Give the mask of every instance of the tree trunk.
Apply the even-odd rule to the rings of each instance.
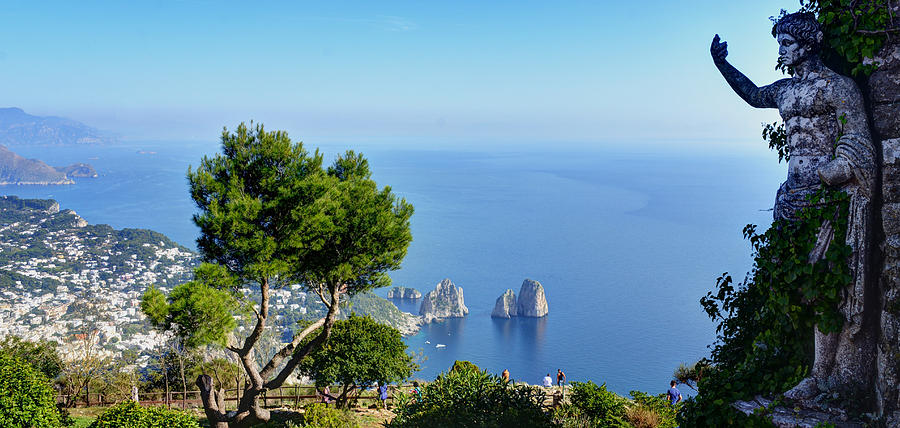
[[[186,406],[186,392],[187,394],[186,381],[184,367],[183,355],[179,353],[177,356],[179,361],[179,365],[180,373],[181,378],[183,387],[182,389],[181,406],[182,410],[184,410]]]
[[[225,416],[224,401],[224,394],[220,391],[213,390],[213,382],[211,377],[207,375],[200,375],[197,379],[196,383],[200,391],[201,399],[207,419],[211,428],[230,428],[227,420]]]

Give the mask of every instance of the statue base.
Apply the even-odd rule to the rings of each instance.
[[[820,405],[812,400],[800,402],[789,408],[790,404],[781,404],[773,405],[774,401],[757,395],[754,399],[745,401],[738,401],[732,404],[733,408],[747,415],[757,415],[767,417],[777,428],[814,428],[828,423],[838,428],[862,428],[869,426],[869,422],[852,420],[844,410]]]

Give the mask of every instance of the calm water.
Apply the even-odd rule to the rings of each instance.
[[[497,374],[507,367],[513,378],[533,383],[562,367],[570,379],[606,382],[612,390],[624,394],[632,389],[663,392],[675,366],[706,356],[715,331],[697,303],[722,272],[729,271],[741,278],[749,266],[749,250],[740,233],[746,223],[769,224],[774,193],[784,174],[772,155],[761,150],[752,156],[729,155],[726,147],[699,150],[610,147],[563,151],[548,146],[544,149],[467,151],[360,149],[369,157],[376,179],[410,201],[417,209],[412,221],[414,239],[402,269],[393,274],[394,284],[417,288],[424,294],[447,276],[464,291],[469,317],[430,325],[406,341],[413,351],[421,350],[427,358],[417,378],[431,379],[457,359],[466,359]],[[101,177],[65,187],[20,186],[3,189],[9,195],[58,199],[63,207],[74,209],[91,223],[107,223],[115,227],[143,227],[159,231],[191,248],[197,232],[190,220],[194,208],[188,196],[185,176],[188,166],[218,149],[217,144],[130,143],[112,147],[50,148],[12,147],[21,154],[59,165],[82,161],[95,165]],[[544,319],[495,320],[489,317],[496,298],[508,287],[517,292],[524,278],[538,279],[545,287],[551,313]],[[418,303],[396,302],[404,310],[417,313]],[[344,147],[323,147],[328,159]]]

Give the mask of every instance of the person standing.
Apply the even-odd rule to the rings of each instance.
[[[383,382],[379,387],[378,389],[379,393],[379,397],[382,402],[383,406],[385,410],[387,409],[386,404],[386,402],[388,398],[388,388],[387,384]]]
[[[565,373],[560,370],[562,369],[558,369],[557,378],[557,386],[561,386],[566,383],[566,377]]]
[[[502,380],[506,383],[508,383],[510,379],[510,373],[508,369],[504,369],[504,370],[501,374],[501,376]]]
[[[677,383],[674,379],[670,383],[670,387],[667,393],[667,397],[673,407],[682,400],[682,396],[680,392],[676,387]]]

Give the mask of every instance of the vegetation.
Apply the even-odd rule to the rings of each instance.
[[[51,428],[61,426],[60,413],[56,407],[54,393],[47,378],[41,371],[37,370],[22,359],[4,352],[0,352],[0,427],[19,428],[42,427]]]
[[[730,407],[731,402],[758,394],[775,394],[784,392],[804,378],[812,362],[812,334],[815,327],[826,333],[839,331],[843,319],[838,309],[842,289],[851,279],[846,261],[851,251],[846,243],[836,240],[830,245],[824,259],[809,265],[808,255],[815,244],[817,233],[823,221],[832,220],[835,237],[846,235],[848,198],[845,193],[823,190],[815,198],[813,207],[802,210],[796,222],[777,221],[764,234],[757,234],[753,226],[746,227],[744,233],[754,249],[754,267],[744,282],[735,286],[730,276],[723,274],[717,282],[717,289],[700,300],[709,317],[718,322],[716,343],[711,354],[712,366],[697,383],[698,395],[687,401],[680,416],[684,424],[690,426],[718,426],[734,424],[741,419]]]
[[[0,343],[0,354],[5,354],[19,358],[35,369],[43,373],[46,378],[50,380],[56,379],[62,371],[63,363],[57,350],[57,343],[46,341],[33,342],[25,340],[17,336],[6,336]]]
[[[630,391],[631,400],[620,396],[606,389],[605,384],[597,385],[588,380],[588,382],[572,382],[572,395],[569,402],[553,410],[553,421],[562,428],[570,427],[661,428],[674,428],[678,425],[676,421],[676,411],[680,406],[673,407],[666,399],[664,394],[654,396],[638,391]]]
[[[189,414],[160,407],[143,407],[133,401],[125,401],[104,411],[88,428],[199,428],[200,426],[196,419]]]
[[[857,76],[868,75],[878,66],[863,60],[872,59],[881,48],[890,32],[889,28],[892,18],[890,10],[890,3],[886,0],[801,0],[801,11],[815,13],[823,27],[824,39],[822,58],[828,66],[843,74]]]
[[[406,351],[407,346],[403,342],[399,331],[391,327],[377,323],[371,318],[352,315],[346,320],[336,321],[328,342],[300,363],[299,372],[314,379],[317,385],[331,385],[336,383],[342,385],[342,389],[337,398],[338,407],[346,407],[348,395],[359,386],[372,385],[375,381],[382,385],[396,382],[408,378],[416,367],[411,357]]]
[[[318,152],[311,154],[281,131],[266,132],[261,125],[240,125],[234,133],[222,131],[222,154],[203,158],[197,170],[188,170],[191,194],[200,211],[193,217],[201,232],[197,245],[206,263],[195,271],[195,280],[178,286],[166,297],[150,289],[142,305],[154,324],[176,334],[187,346],[224,345],[241,363],[249,381],[236,413],[225,414],[219,403],[222,391],[213,389],[211,376],[198,377],[207,416],[213,427],[245,426],[269,420],[269,412],[258,405],[261,392],[279,387],[304,358],[327,341],[335,323],[342,294],[351,296],[390,283],[386,272],[398,268],[411,240],[409,225],[412,206],[395,196],[389,187],[379,189],[371,177],[368,163],[364,157],[349,150],[326,169],[322,167],[322,157]],[[254,362],[255,351],[274,314],[269,310],[271,291],[296,283],[318,296],[328,309],[325,317],[294,335],[287,344],[274,351],[266,364]],[[234,316],[245,316],[253,327],[247,330],[236,329]],[[242,290],[246,287],[252,288],[253,302]],[[304,338],[317,330],[314,339],[304,342]]]
[[[522,428],[551,426],[553,422],[541,407],[545,397],[542,388],[521,385],[515,386],[506,383],[498,376],[494,376],[469,365],[460,364],[448,373],[439,375],[435,381],[423,387],[417,397],[401,396],[396,418],[386,425],[393,428],[420,427],[518,427]]]
[[[356,428],[359,426],[354,415],[346,411],[328,407],[324,404],[318,403],[305,406],[303,415],[299,423],[289,422],[285,425],[288,428]]]

